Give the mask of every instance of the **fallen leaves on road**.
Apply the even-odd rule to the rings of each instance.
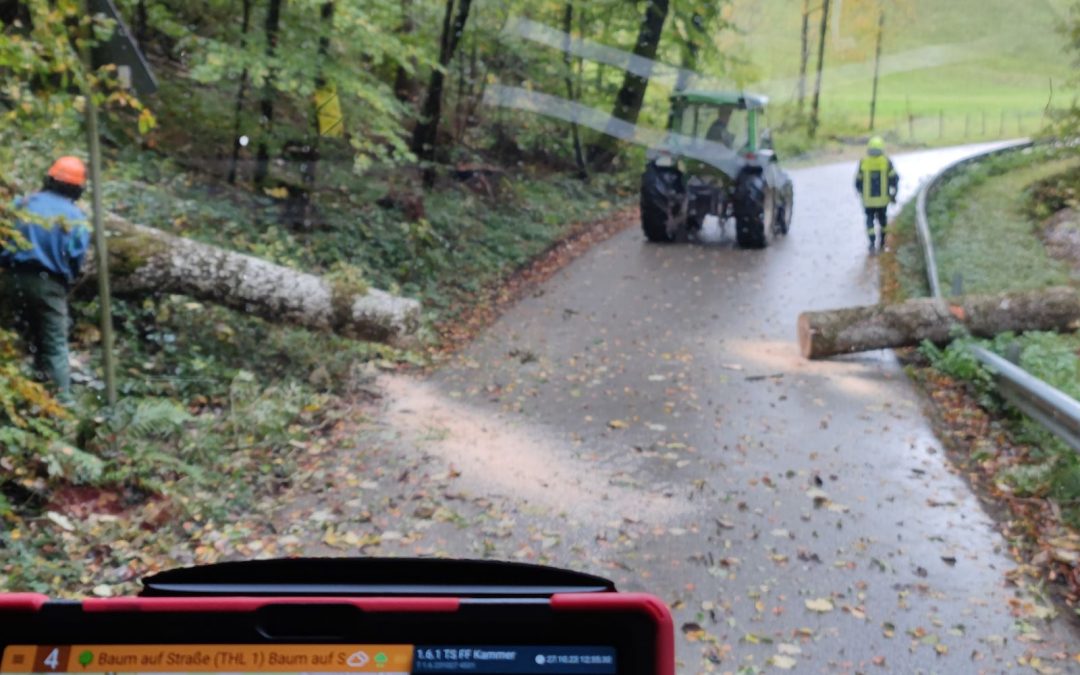
[[[833,603],[827,598],[818,598],[816,599],[809,599],[805,601],[806,608],[812,611],[820,613],[825,613],[833,611],[834,607]]]
[[[511,305],[598,243],[637,223],[637,208],[622,210],[595,221],[575,224],[568,233],[549,248],[513,274],[498,287],[487,292],[487,298],[461,308],[453,320],[434,326],[439,335],[440,351],[445,353],[455,351],[463,347],[489,326]],[[563,318],[572,318],[572,312]]]
[[[915,354],[909,351],[904,359],[915,366],[912,370],[915,382],[925,390],[933,402],[932,418],[939,435],[951,451],[957,465],[967,470],[967,476],[980,493],[1009,507],[1014,518],[1004,523],[1005,537],[1014,544],[1013,556],[1028,562],[1005,576],[1017,586],[1026,587],[1030,578],[1044,576],[1051,583],[1049,587],[1061,592],[1064,600],[1072,607],[1080,607],[1080,535],[1063,521],[1060,507],[1047,498],[1019,497],[998,477],[1014,467],[1023,467],[1037,449],[1017,441],[984,410],[964,384],[923,364],[914,363]],[[956,507],[955,501],[928,500],[930,507]],[[955,556],[948,555],[940,557],[949,567],[958,564]]]
[[[796,659],[790,656],[779,654],[774,656],[770,660],[772,665],[783,670],[792,670],[798,663]]]

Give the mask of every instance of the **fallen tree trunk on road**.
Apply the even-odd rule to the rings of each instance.
[[[416,300],[395,296],[383,291],[338,284],[318,276],[280,266],[259,258],[173,235],[111,216],[105,221],[109,236],[110,281],[117,295],[144,295],[152,293],[174,293],[217,304],[276,323],[289,323],[307,328],[324,329],[352,338],[397,343],[415,333],[419,325],[420,305]],[[91,261],[84,267],[91,276],[96,270]]]
[[[890,305],[879,305],[830,310],[804,312],[798,318],[798,337],[801,351],[804,358],[815,359],[856,352],[918,345],[925,340],[944,345],[955,337],[958,330],[965,330],[974,336],[988,338],[1007,331],[1021,332],[1042,330],[1072,331],[1080,317],[1080,294],[1069,286],[1052,288],[995,295],[973,295],[949,299],[921,298]]]

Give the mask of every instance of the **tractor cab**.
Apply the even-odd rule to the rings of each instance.
[[[691,90],[680,92],[672,96],[668,127],[669,131],[684,142],[706,141],[712,143],[718,143],[746,159],[754,159],[760,150],[769,149],[768,133],[763,130],[767,97],[739,92],[708,92]]]

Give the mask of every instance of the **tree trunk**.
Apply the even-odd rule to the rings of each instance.
[[[705,18],[698,10],[691,13],[690,20],[687,26],[687,33],[685,37],[680,68],[674,89],[677,93],[690,87],[695,78],[695,73],[697,66],[698,57],[701,47],[701,42],[705,42],[708,38],[706,31]]]
[[[830,0],[823,0],[819,40],[816,80],[813,95],[810,121],[808,131],[810,138],[815,138],[819,123],[819,105],[827,34]]]
[[[461,120],[464,109],[464,103],[466,95],[466,58],[459,58],[457,61],[457,90],[455,98],[453,118],[458,129],[461,129]],[[455,132],[453,135],[455,142],[461,137]]]
[[[279,34],[281,5],[285,0],[270,0],[265,25],[265,31],[267,43],[266,54],[270,69],[263,89],[260,107],[262,132],[257,152],[254,180],[256,187],[260,188],[264,186],[269,172],[269,153],[268,138],[273,129],[274,101],[275,94],[274,90],[275,72],[273,66]]]
[[[16,21],[20,21],[27,30],[32,27],[31,17],[28,6],[16,0],[0,0],[0,24],[7,25],[11,25]]]
[[[255,257],[169,234],[112,216],[108,219],[110,276],[116,295],[143,296],[153,293],[175,293],[220,305],[276,323],[288,323],[308,328],[331,330],[346,337],[383,342],[397,343],[416,332],[419,324],[420,305],[416,300],[395,296],[376,289],[367,290],[337,285],[318,276],[283,267]],[[87,263],[84,268],[92,275],[96,266]]]
[[[145,45],[147,37],[148,27],[148,17],[145,0],[139,0],[135,8],[134,36],[141,49],[145,50]]]
[[[567,0],[564,5],[563,22],[564,43],[563,60],[565,69],[564,78],[568,101],[577,102],[577,97],[574,85],[573,59],[570,48],[570,42],[572,38],[573,10],[573,0]],[[578,171],[578,177],[583,180],[588,179],[588,171],[582,146],[579,125],[571,122],[570,129],[575,161]]]
[[[487,85],[486,71],[482,73],[480,67],[478,40],[474,37],[470,52],[468,69],[469,75],[466,92],[466,104],[462,114],[454,140],[455,145],[464,143],[469,126],[476,118],[476,113],[483,101]]]
[[[797,88],[797,98],[798,112],[800,117],[803,115],[806,91],[806,78],[809,59],[809,19],[810,9],[809,4],[810,0],[804,0],[802,16],[801,35],[800,67]]]
[[[447,0],[441,39],[439,63],[432,73],[419,121],[414,130],[411,146],[412,151],[421,161],[426,163],[423,173],[424,184],[429,187],[434,184],[435,173],[431,163],[435,160],[438,126],[440,121],[442,100],[446,67],[450,64],[464,30],[472,0],[460,0],[455,17],[454,10],[454,0]]]
[[[484,90],[484,83],[479,74],[479,60],[478,41],[474,35],[472,42],[467,67],[465,58],[459,58],[462,75],[467,71],[469,76],[460,82],[459,103],[459,110],[457,114],[457,128],[454,137],[455,146],[464,143],[470,123],[474,118],[476,110],[482,98],[482,93],[478,96],[477,83],[480,82],[480,92]]]
[[[320,32],[317,49],[317,72],[315,82],[316,88],[325,86],[326,82],[323,72],[329,54],[334,27],[335,0],[324,0],[320,7]],[[319,131],[317,117],[313,117],[312,127],[317,135]]]
[[[244,68],[241,74],[234,109],[234,118],[233,149],[226,181],[231,185],[235,184],[240,153],[245,144],[241,140],[242,113],[245,100],[248,81],[248,69]],[[242,7],[241,51],[246,48],[247,36],[249,31],[252,5],[253,0],[243,0]]]
[[[661,38],[669,7],[669,0],[651,0],[647,6],[633,51],[634,55],[653,62]],[[612,117],[631,123],[636,124],[648,85],[649,79],[627,71],[624,76],[622,85],[616,96]],[[597,170],[604,170],[610,166],[616,155],[618,140],[614,135],[604,134],[589,149],[589,163]]]
[[[394,88],[395,97],[404,104],[411,101],[415,87],[414,77],[405,66],[399,63],[395,73]],[[412,11],[412,0],[401,0],[402,22],[397,32],[399,36],[406,36],[412,34],[415,29]],[[415,70],[415,59],[410,62]]]
[[[317,101],[313,101],[311,108],[310,137],[304,142],[292,145],[300,152],[295,156],[299,161],[300,186],[289,190],[288,206],[289,220],[293,227],[309,230],[314,226],[312,215],[312,202],[315,192],[318,166],[320,158],[320,144],[323,131],[320,126],[320,109]],[[333,0],[325,0],[320,7],[320,33],[317,49],[317,69],[314,84],[316,91],[324,89],[328,84],[323,73],[330,47],[335,6]]]
[[[813,359],[869,350],[914,346],[928,340],[936,344],[946,344],[958,334],[969,333],[975,337],[989,338],[1001,333],[1043,330],[1067,331],[1075,328],[1074,323],[1080,319],[1080,294],[1068,287],[1053,288],[993,295],[973,295],[949,299],[921,298],[890,305],[867,306],[833,310],[804,312],[798,318],[798,339],[803,357]]]

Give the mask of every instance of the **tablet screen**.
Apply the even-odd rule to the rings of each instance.
[[[226,675],[269,673],[320,674],[384,673],[398,675],[417,673],[474,673],[488,675],[611,675],[617,672],[616,650],[613,646],[551,645],[410,644],[261,644],[76,645],[10,645],[4,651],[0,666],[1,673],[32,673],[46,675],[54,673],[122,674],[155,673],[214,673]]]

